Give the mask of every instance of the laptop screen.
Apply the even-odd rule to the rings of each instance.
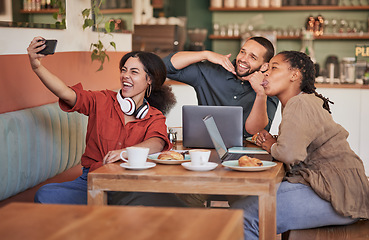
[[[221,159],[223,158],[223,157],[227,152],[227,148],[225,145],[217,126],[213,117],[214,116],[209,115],[205,117],[204,116],[203,120],[205,124],[211,139],[218,154]]]
[[[243,110],[241,106],[207,106],[187,105],[183,105],[182,108],[183,143],[183,147],[194,148],[213,148],[214,146],[202,119],[208,115],[212,115],[217,122],[218,129],[223,139],[224,143],[227,148],[237,146],[243,146]]]

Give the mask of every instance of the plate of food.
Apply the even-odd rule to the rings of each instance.
[[[148,158],[149,159],[157,163],[164,164],[171,164],[169,165],[179,164],[190,161],[190,156],[186,150],[169,150],[171,151],[166,151],[149,155]]]
[[[269,169],[277,165],[275,162],[267,161],[263,161],[259,159],[246,156],[242,156],[239,160],[231,160],[223,162],[222,165],[233,170],[242,171],[261,171]]]
[[[247,137],[246,140],[247,141],[252,142],[250,143],[256,144],[256,140],[258,135],[256,134],[251,137]]]

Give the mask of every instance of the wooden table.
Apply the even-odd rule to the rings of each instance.
[[[125,206],[98,206],[39,204],[29,203],[12,203],[0,208],[0,239],[17,240],[23,239],[32,240],[50,239],[57,240],[82,240],[107,239],[114,240],[123,239],[146,240],[170,240],[174,239],[183,240],[243,240],[242,210],[216,209],[172,208]]]
[[[114,191],[158,192],[165,193],[181,193],[204,194],[239,195],[255,195],[259,196],[259,239],[270,240],[275,239],[276,235],[276,192],[281,181],[285,173],[283,163],[277,162],[277,166],[265,171],[257,172],[240,172],[227,169],[220,165],[214,171],[203,172],[189,171],[185,169],[180,165],[165,165],[157,164],[155,168],[139,171],[127,170],[119,166],[120,163],[110,164],[104,166],[90,173],[88,179],[88,205],[103,205],[107,204],[107,191]],[[219,162],[219,157],[213,149],[210,159],[214,162]],[[271,155],[257,155],[261,159],[271,159]]]

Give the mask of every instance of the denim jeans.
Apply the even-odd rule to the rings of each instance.
[[[299,183],[295,184],[285,181],[280,184],[277,193],[277,204],[276,208],[277,220],[277,234],[279,234],[294,229],[304,229],[313,228],[330,225],[345,225],[358,221],[349,217],[344,217],[335,212],[330,202],[323,200],[308,186]],[[258,196],[248,196],[235,202],[231,206],[231,208],[244,209],[244,237],[248,240],[257,240],[259,235],[258,202]]]
[[[53,183],[42,186],[37,192],[34,200],[36,203],[59,204],[74,204],[87,205],[87,176],[90,169],[84,168],[82,175],[73,181],[61,183]],[[187,205],[174,194],[164,193],[131,192],[108,192],[108,203],[111,205],[133,205],[156,206],[185,207]]]
[[[37,203],[60,204],[82,204],[87,205],[87,177],[89,170],[88,168],[83,168],[83,172],[82,175],[73,181],[60,183],[53,183],[47,184],[41,187],[36,193],[34,200]]]

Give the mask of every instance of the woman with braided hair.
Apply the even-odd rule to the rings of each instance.
[[[266,131],[261,131],[257,138],[257,144],[270,153],[275,159],[284,163],[286,168],[286,174],[277,191],[277,234],[294,229],[304,229],[330,225],[343,225],[352,223],[360,219],[369,219],[369,182],[366,176],[362,161],[351,149],[347,141],[348,133],[343,127],[334,122],[330,114],[329,100],[316,92],[314,84],[315,78],[314,64],[306,54],[294,51],[284,51],[272,58],[262,84],[267,96],[277,96],[282,105],[282,119],[279,129],[279,137],[274,137]],[[237,201],[230,206],[234,208],[244,208],[245,239],[258,239],[258,197],[250,196]]]

